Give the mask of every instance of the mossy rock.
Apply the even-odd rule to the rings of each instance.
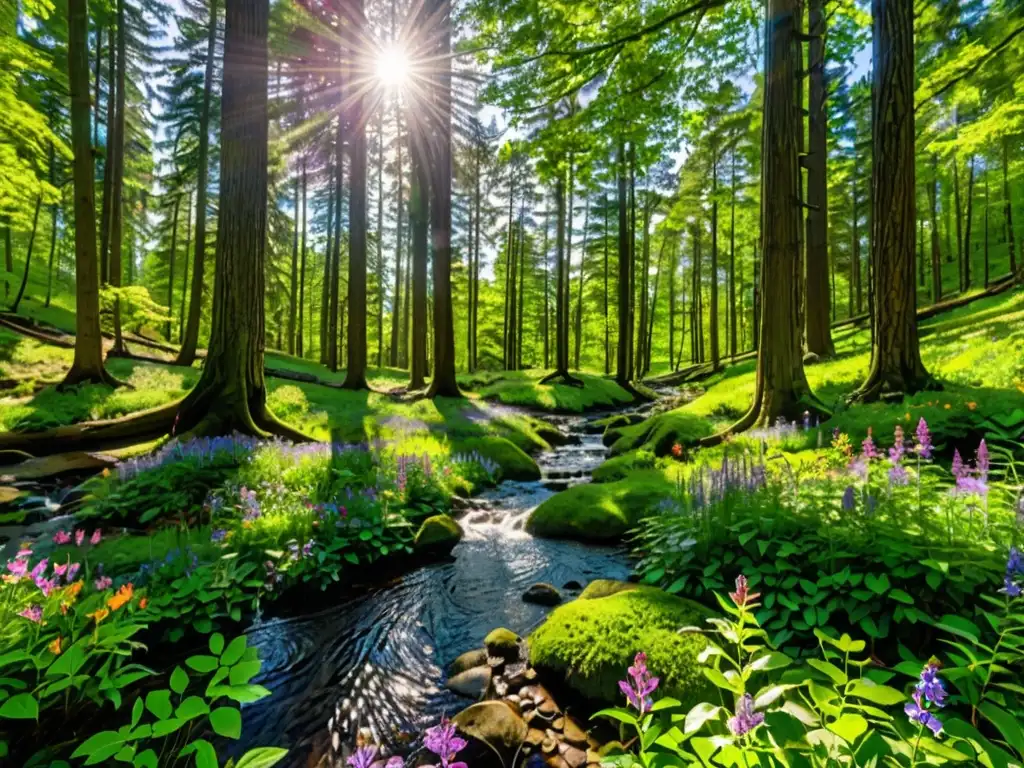
[[[521,640],[517,634],[506,628],[498,628],[491,631],[484,639],[484,643],[488,656],[501,658],[507,661],[513,661],[518,659],[520,654],[520,644]]]
[[[628,413],[626,414],[616,414],[603,418],[588,422],[585,427],[586,432],[592,434],[604,433],[609,429],[627,426],[644,421],[644,417],[640,414],[636,413]]]
[[[460,440],[452,445],[452,453],[471,453],[475,451],[499,465],[502,480],[534,481],[541,479],[541,473],[536,461],[508,439],[497,437],[480,437]]]
[[[640,586],[634,583],[607,579],[598,579],[589,583],[579,596],[579,600],[598,599],[625,591],[638,589]]]
[[[616,482],[578,485],[556,494],[543,502],[530,514],[526,524],[527,531],[533,535],[546,538],[564,538],[585,541],[618,541],[641,519],[651,512],[657,504],[674,492],[674,484],[661,472],[654,469],[631,473],[627,478]]]
[[[446,514],[430,516],[422,523],[414,539],[414,549],[419,553],[448,555],[459,542],[464,534],[460,525],[453,519]]]
[[[625,479],[630,473],[638,470],[649,469],[655,467],[655,458],[653,454],[647,451],[631,451],[621,455],[609,458],[596,468],[592,474],[592,481],[599,483],[612,482]]]
[[[617,456],[633,450],[645,449],[657,456],[666,456],[671,452],[673,445],[677,443],[683,446],[691,446],[696,444],[703,438],[712,434],[713,428],[711,422],[702,416],[681,409],[677,409],[654,416],[639,424],[624,427],[614,430],[616,438],[611,444],[611,455]]]
[[[684,626],[703,625],[711,613],[697,603],[676,597],[656,588],[633,585],[606,596],[571,602],[556,609],[530,637],[531,663],[542,672],[558,676],[574,692],[598,704],[624,704],[616,681],[623,679],[637,652],[645,651],[651,672],[660,678],[659,695],[675,697],[683,702],[683,710],[698,703],[710,690],[697,658],[708,642],[704,635],[697,633],[679,634],[678,629]]]

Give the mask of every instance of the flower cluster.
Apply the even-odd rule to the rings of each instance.
[[[754,700],[751,694],[747,693],[739,699],[736,706],[735,715],[728,719],[728,727],[734,736],[741,737],[746,735],[759,725],[763,723],[765,718],[764,714],[754,709]]]
[[[617,681],[620,691],[626,696],[628,703],[642,715],[649,710],[653,703],[651,696],[658,686],[659,678],[652,676],[647,667],[647,658],[645,652],[639,652],[635,656],[633,665],[628,668],[627,672],[628,680]]]
[[[988,492],[988,475],[990,467],[990,458],[985,440],[982,438],[976,453],[976,462],[974,467],[964,462],[958,450],[955,450],[952,465],[952,473],[956,482],[955,487],[952,492],[956,495],[975,495],[985,498]]]
[[[466,740],[457,736],[455,725],[449,721],[446,717],[442,717],[440,724],[427,729],[425,733],[423,742],[426,749],[438,756],[440,763],[436,768],[467,768],[466,762],[455,762],[456,755],[467,746]]]
[[[930,709],[931,705],[940,710],[945,706],[947,693],[942,681],[938,676],[939,665],[933,658],[923,668],[912,695],[912,701],[906,704],[904,710],[910,721],[927,728],[937,735],[942,731],[943,725]]]
[[[744,608],[753,603],[760,597],[760,593],[750,593],[747,577],[741,574],[736,578],[735,583],[736,591],[728,594],[738,608]]]
[[[31,580],[36,587],[42,592],[43,597],[47,597],[57,589],[70,584],[76,579],[81,567],[78,562],[53,563],[51,574],[47,574],[50,563],[49,558],[43,558],[33,568],[29,568],[32,553],[32,549],[28,545],[24,545],[17,553],[14,560],[8,561],[6,568],[8,572],[4,577],[4,581],[8,583],[16,583],[24,579]]]
[[[1016,547],[1011,547],[1006,567],[1004,582],[1004,586],[1001,591],[1009,597],[1014,598],[1020,597],[1024,591],[1024,557]]]
[[[74,539],[75,547],[82,547],[85,537],[85,532],[82,528],[74,530],[73,537],[71,532],[62,529],[55,533],[52,540],[56,544],[60,546],[67,545]],[[93,546],[97,545],[101,542],[102,536],[101,530],[97,528],[94,530],[89,539],[89,543]]]
[[[241,463],[246,460],[258,449],[269,442],[236,433],[230,436],[207,438],[195,438],[184,441],[173,440],[154,453],[145,456],[129,459],[118,464],[116,471],[117,478],[123,482],[133,478],[141,473],[185,460],[191,461],[201,467],[224,463]]]
[[[732,492],[752,492],[763,488],[766,483],[766,472],[763,460],[752,461],[746,452],[739,460],[725,456],[720,468],[716,469],[704,465],[694,470],[685,485],[680,489],[689,499],[694,510],[703,509],[721,502]]]

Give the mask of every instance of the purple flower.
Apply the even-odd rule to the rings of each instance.
[[[311,539],[303,546],[302,550],[302,554],[304,557],[308,557],[312,554],[312,550],[315,542]]]
[[[853,486],[847,486],[842,497],[842,509],[847,512],[853,511],[855,507],[855,491]]]
[[[759,597],[760,593],[750,593],[747,578],[742,574],[736,577],[735,584],[736,591],[730,593],[730,597],[737,606],[742,608]]]
[[[48,559],[44,558],[30,571],[29,575],[36,583],[38,585],[46,570],[48,565]]]
[[[894,463],[890,469],[888,475],[889,483],[891,487],[898,486],[904,486],[908,484],[909,480],[906,468],[900,463]]]
[[[976,459],[977,472],[983,480],[986,479],[990,466],[990,459],[989,454],[985,440],[982,439],[977,450]]]
[[[1024,558],[1019,550],[1015,547],[1011,547],[1006,567],[1004,582],[1004,588],[1000,591],[1012,598],[1020,597],[1024,591],[1017,577],[1024,574]]]
[[[931,440],[931,436],[925,418],[920,418],[915,434],[916,442],[915,450],[921,458],[930,458],[933,446]]]
[[[71,563],[68,567],[66,576],[66,580],[69,584],[74,581],[80,569],[80,563]]]
[[[894,430],[894,444],[889,453],[890,461],[897,462],[901,460],[905,451],[905,440],[903,430],[901,425],[897,424]]]
[[[58,577],[54,577],[48,580],[46,579],[41,579],[36,582],[37,587],[41,590],[44,597],[48,597],[58,586]]]
[[[347,758],[347,764],[353,768],[370,768],[374,761],[377,751],[377,747],[372,745],[358,748],[352,755]]]
[[[955,450],[951,468],[953,476],[958,480],[969,476],[970,472],[970,468],[965,465],[958,450]]]
[[[931,661],[922,668],[919,681],[914,689],[921,693],[926,701],[934,705],[938,708],[944,708],[946,701],[947,692],[941,679],[938,675],[939,667],[936,662]]]
[[[735,716],[728,719],[728,727],[733,734],[738,737],[746,735],[763,722],[765,718],[763,713],[754,710],[754,699],[748,692],[737,703]]]
[[[868,460],[879,457],[880,455],[873,441],[871,427],[868,430],[867,437],[862,442],[863,457]]]
[[[28,560],[20,557],[12,561],[7,561],[6,568],[14,579],[19,579],[25,576],[28,570]]]
[[[211,533],[211,542],[217,543],[222,541],[226,538],[228,531],[224,529],[217,529]]]
[[[905,712],[910,721],[928,727],[934,735],[938,735],[942,731],[943,726],[940,720],[936,717],[926,708],[927,704],[922,704],[922,692],[915,690],[912,702],[908,702],[905,706]]]
[[[21,611],[18,615],[31,621],[38,624],[42,624],[42,617],[43,613],[41,605],[32,604]]]
[[[642,715],[649,710],[653,703],[651,695],[659,683],[659,678],[651,676],[646,664],[646,655],[641,651],[635,656],[633,665],[629,667],[627,671],[629,679],[617,682],[621,692],[626,696],[628,703]],[[739,584],[739,577],[737,581],[737,587]]]
[[[424,747],[439,757],[442,768],[466,768],[466,764],[462,762],[451,762],[459,752],[467,746],[467,741],[457,736],[455,725],[442,716],[440,724],[427,729],[424,735]]]
[[[405,764],[404,759],[399,756],[391,756],[388,760],[384,768],[404,768]]]
[[[969,495],[973,494],[981,496],[986,496],[988,492],[988,486],[984,479],[968,475],[957,479],[954,493],[958,495]]]
[[[862,455],[852,460],[848,468],[852,474],[863,482],[868,479],[868,459],[863,455]]]
[[[75,531],[75,542],[76,546],[81,546],[84,540],[85,533],[83,529],[79,529]]]
[[[112,586],[112,579],[108,576],[101,576],[94,581],[95,590],[99,591],[103,591],[107,589]]]

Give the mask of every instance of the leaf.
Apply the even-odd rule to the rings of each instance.
[[[268,768],[276,764],[286,756],[287,750],[282,748],[266,747],[259,747],[251,750],[244,754],[235,765],[235,768]]]
[[[189,680],[187,673],[179,666],[176,665],[170,677],[170,687],[173,692],[180,695],[186,690]]]
[[[708,722],[718,717],[723,707],[713,705],[708,702],[702,702],[694,707],[687,713],[684,724],[684,733],[689,734],[697,732]]]
[[[190,754],[195,754],[195,762],[196,768],[219,768],[216,752],[211,743],[203,739],[197,739],[197,740],[185,746],[179,753],[179,757],[184,757]]]
[[[787,691],[800,686],[791,684],[780,684],[767,687],[759,691],[754,700],[754,707],[757,709],[763,709],[774,703],[778,699]]]
[[[935,626],[945,631],[968,639],[974,642],[978,641],[981,635],[979,628],[972,622],[965,618],[953,615],[944,615],[940,621],[936,622]]]
[[[811,658],[807,663],[813,668],[829,677],[833,682],[839,685],[844,685],[849,680],[845,672],[829,662]]]
[[[206,655],[189,656],[185,662],[187,666],[202,674],[207,674],[218,668],[218,661],[215,657]]]
[[[201,697],[195,696],[189,696],[178,707],[175,712],[175,717],[182,720],[190,720],[209,713],[210,709],[208,704]]]
[[[883,573],[878,576],[871,574],[865,575],[864,583],[866,587],[876,594],[881,595],[890,589],[890,583],[887,575]]]
[[[134,768],[158,768],[158,758],[156,752],[152,749],[148,749],[134,757],[133,764]]]
[[[636,726],[637,720],[631,711],[621,708],[608,708],[599,711],[593,715],[594,718],[601,717],[606,717],[626,724]]]
[[[221,633],[213,633],[209,639],[208,646],[211,654],[219,656],[223,651],[225,643],[225,639]]]
[[[39,708],[37,700],[30,694],[26,693],[19,693],[9,698],[0,705],[0,718],[25,720],[30,719],[38,720],[39,712]]]
[[[239,661],[246,649],[246,638],[243,634],[232,640],[228,645],[225,651],[221,654],[220,663],[223,666],[231,667]]]
[[[827,725],[828,730],[840,737],[849,744],[853,744],[857,739],[867,731],[868,723],[866,719],[860,715],[849,713],[845,713],[837,720]]]
[[[218,735],[235,739],[239,738],[241,734],[241,714],[236,708],[226,707],[219,707],[211,712],[209,716],[210,723],[214,731]]]
[[[855,680],[847,691],[848,695],[863,699],[882,706],[892,706],[904,702],[907,697],[900,691],[892,687],[874,684],[867,680]]]
[[[995,725],[1007,743],[1015,749],[1018,754],[1024,755],[1024,730],[1016,718],[990,701],[985,701],[978,708],[986,718]]]
[[[230,668],[229,680],[231,685],[242,685],[246,684],[260,671],[261,663],[258,661],[243,661],[236,664]]]
[[[79,757],[90,756],[108,748],[115,747],[114,751],[110,752],[111,756],[124,741],[124,737],[119,733],[114,731],[103,731],[93,735],[77,747],[71,756],[72,758]]]
[[[146,709],[159,719],[164,720],[170,717],[173,711],[170,701],[170,691],[164,689],[148,692],[145,698]]]

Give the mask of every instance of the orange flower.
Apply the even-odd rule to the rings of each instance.
[[[967,402],[966,404],[968,408],[972,411],[976,410],[977,404],[978,403],[971,401],[973,402]]]
[[[129,583],[122,586],[115,595],[107,600],[107,605],[113,610],[117,610],[131,600],[133,596],[133,585]]]
[[[73,583],[64,589],[64,593],[65,599],[75,600],[79,594],[83,586],[83,581],[80,580]]]
[[[148,603],[148,598],[144,597],[140,599],[138,606],[139,608],[144,610],[147,607]]]
[[[946,403],[944,406],[944,407],[946,410],[950,410],[951,409],[951,405],[950,403]]]
[[[94,620],[97,625],[108,616],[110,612],[106,608],[102,608],[92,613],[86,615]]]
[[[62,650],[61,645],[61,636],[59,635],[48,645],[48,649],[55,655],[60,655]]]

